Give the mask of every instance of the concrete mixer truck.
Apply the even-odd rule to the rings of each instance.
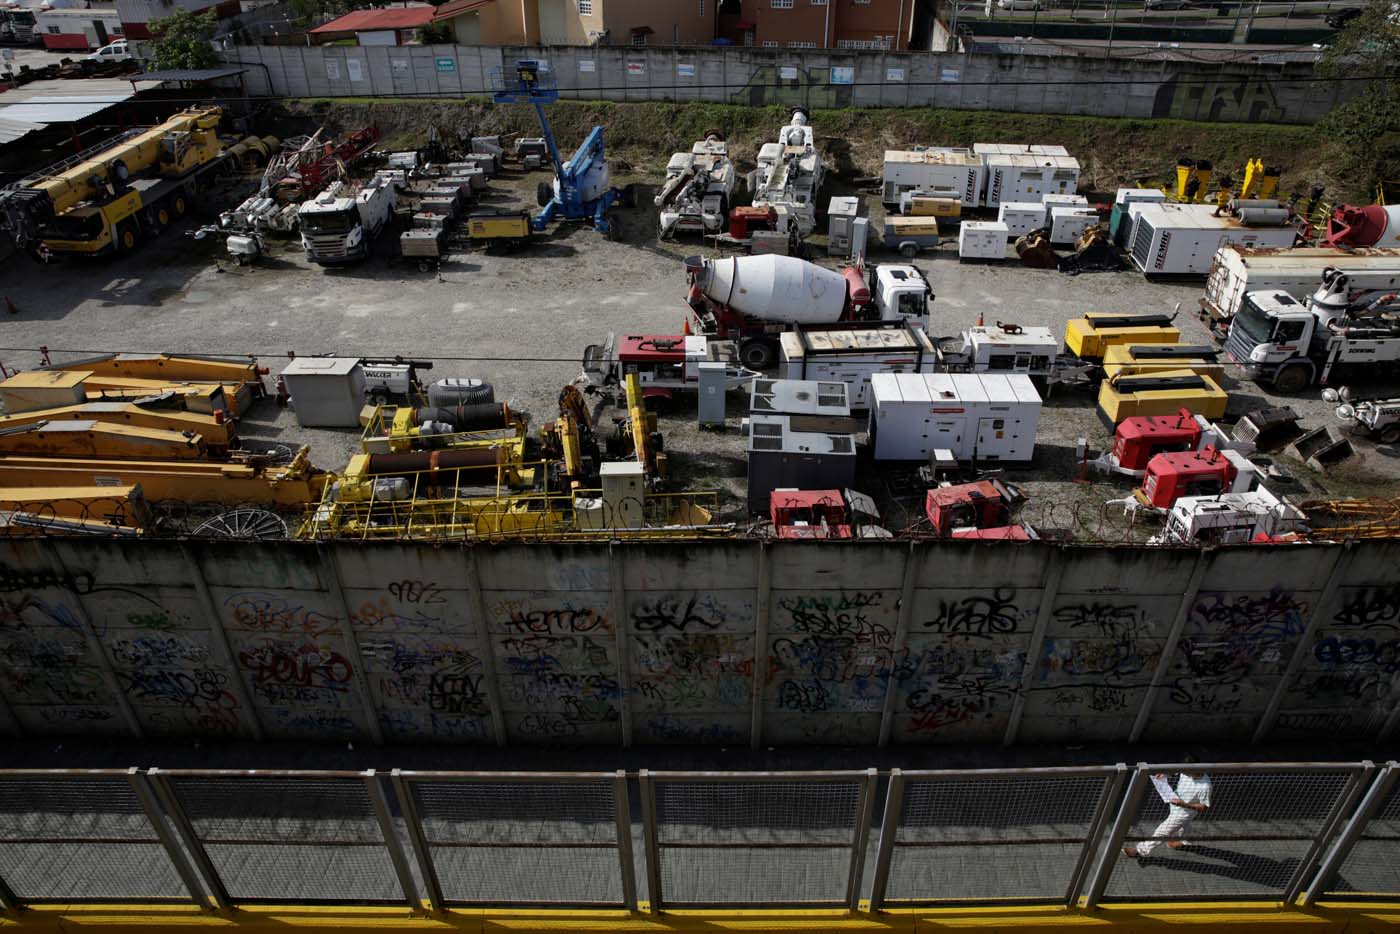
[[[933,295],[927,279],[917,267],[905,264],[851,265],[835,271],[791,256],[769,254],[715,258],[689,257],[685,262],[689,290],[687,300],[692,310],[698,332],[712,338],[736,341],[740,360],[748,369],[761,370],[773,366],[778,359],[780,334],[795,327],[850,321],[900,321],[920,330],[925,328]]]

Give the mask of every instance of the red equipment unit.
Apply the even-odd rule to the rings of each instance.
[[[792,490],[774,490],[770,496],[770,517],[778,539],[807,539],[820,540],[853,538],[848,512],[843,495],[839,490],[796,491]]]
[[[1321,245],[1337,247],[1365,247],[1374,246],[1387,239],[1393,241],[1400,237],[1400,232],[1393,228],[1400,227],[1400,213],[1395,205],[1373,205],[1364,206],[1344,205],[1333,208]]]
[[[1168,510],[1180,497],[1213,495],[1229,492],[1238,474],[1237,468],[1215,447],[1207,446],[1199,451],[1162,453],[1153,456],[1147,466],[1141,488],[1133,494],[1144,505]]]
[[[733,208],[730,213],[730,236],[741,240],[750,239],[754,230],[773,230],[776,226],[777,211],[771,206],[745,206]]]
[[[1182,451],[1193,451],[1199,446],[1202,430],[1188,409],[1181,408],[1176,416],[1134,416],[1123,420],[1115,430],[1112,454],[1120,470],[1144,471],[1155,454]]]
[[[926,494],[926,514],[936,535],[943,538],[982,537],[969,534],[974,531],[988,531],[1007,527],[1010,523],[1010,494],[1003,485],[995,481],[978,481],[971,483],[931,489]],[[964,530],[960,535],[955,529]]]
[[[1032,541],[1032,536],[1023,526],[1016,525],[985,529],[963,529],[952,533],[951,538],[961,540]]]

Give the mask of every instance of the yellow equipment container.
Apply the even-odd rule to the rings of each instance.
[[[42,420],[0,431],[0,453],[42,455],[57,457],[128,458],[183,460],[198,460],[206,455],[204,440],[196,434],[124,425],[113,425],[91,420],[62,420],[50,422]]]
[[[907,215],[913,217],[922,217],[926,216],[950,218],[959,217],[961,213],[961,203],[958,199],[935,197],[914,197],[909,199]]]
[[[54,409],[38,410],[0,417],[0,431],[10,428],[30,425],[43,421],[51,422],[70,421],[95,421],[110,425],[119,425],[162,430],[200,436],[211,450],[226,451],[236,439],[236,431],[232,423],[219,415],[208,415],[184,411],[149,409],[127,402],[89,402],[84,404]]]
[[[149,521],[150,515],[141,487],[135,484],[112,486],[44,487],[0,488],[0,528],[7,537],[19,534],[37,534],[58,531],[88,532],[106,535],[139,535]]]
[[[1134,315],[1092,312],[1066,322],[1065,344],[1070,353],[1084,360],[1102,360],[1108,346],[1128,344],[1174,344],[1180,341],[1180,330],[1171,325],[1171,316],[1154,314]]]
[[[1213,420],[1224,416],[1229,396],[1212,377],[1198,374],[1188,369],[1176,369],[1141,375],[1123,375],[1102,381],[1097,404],[1097,413],[1110,432],[1124,419],[1135,416],[1170,416],[1184,408],[1195,414]]]
[[[55,408],[79,404],[86,401],[84,384],[87,374],[63,371],[34,370],[17,373],[0,383],[0,403],[8,415],[35,410]]]
[[[281,467],[260,467],[203,461],[181,461],[56,458],[26,455],[0,455],[0,487],[99,486],[111,487],[139,484],[150,502],[174,501],[196,504],[252,504],[291,509],[308,509],[319,500],[332,475],[309,464],[309,447],[302,447],[289,465]]]
[[[937,235],[939,231],[936,218],[939,215],[925,215],[923,216],[887,216],[885,223],[886,227],[895,237],[904,236],[914,236]]]
[[[496,214],[480,213],[468,216],[468,236],[474,241],[483,241],[489,244],[510,242],[517,243],[529,239],[531,235],[529,215],[525,212]]]
[[[1178,369],[1188,369],[1200,375],[1209,375],[1219,384],[1225,367],[1218,359],[1219,352],[1214,347],[1203,345],[1169,344],[1125,344],[1108,346],[1105,351],[1102,364],[1105,376],[1111,379],[1120,374],[1135,375]]]

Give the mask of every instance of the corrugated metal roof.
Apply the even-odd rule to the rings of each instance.
[[[353,11],[309,31],[314,34],[407,29],[426,25],[434,19],[435,8],[431,6],[409,7]]]
[[[246,72],[245,68],[233,66],[202,69],[174,69],[137,74],[128,76],[127,80],[136,81],[206,81],[235,76]]]
[[[32,123],[26,121],[10,118],[0,114],[0,144],[13,142],[33,131],[44,128],[44,124]]]
[[[135,92],[129,91],[123,92],[108,92],[98,95],[53,96],[34,97],[11,103],[0,110],[0,116],[32,123],[44,124],[74,122],[100,112],[133,96]]]

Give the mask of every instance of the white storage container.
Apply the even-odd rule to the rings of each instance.
[[[1026,201],[1041,199],[1048,194],[1075,194],[1080,175],[1080,165],[1076,159],[1065,156],[1009,155],[988,155],[986,159],[985,205],[989,208],[997,208],[1003,200]]]
[[[1210,204],[1134,203],[1128,207],[1135,217],[1128,246],[1133,262],[1147,275],[1207,275],[1217,252],[1224,245],[1235,244],[1254,248],[1271,247],[1285,248],[1293,246],[1298,234],[1293,225],[1265,226],[1245,226],[1231,216],[1215,216],[1216,207]]]
[[[360,361],[355,358],[297,357],[280,373],[292,400],[298,423],[305,427],[359,427],[359,413],[365,402],[365,379]]]
[[[979,222],[965,222],[961,225],[959,233],[959,259],[981,259],[1004,260],[1007,255],[1008,226],[1000,222],[977,221]]]
[[[1041,399],[1027,375],[925,373],[921,374],[876,374],[871,381],[870,439],[875,460],[925,461],[934,450],[947,449],[960,461],[1031,461],[1041,408]]]
[[[1052,194],[1045,194],[1041,199],[1047,213],[1057,207],[1086,208],[1090,206],[1086,197],[1078,194]]]
[[[1046,209],[1043,203],[1035,202],[1001,202],[998,211],[998,222],[1006,225],[1009,237],[1020,237],[1044,225],[1046,218]]]
[[[1067,207],[1056,207],[1051,209],[1051,228],[1050,243],[1055,244],[1072,244],[1088,229],[1098,226],[1100,218],[1097,211],[1092,209]]]
[[[957,192],[963,205],[967,207],[977,207],[981,201],[985,171],[980,158],[965,149],[929,149],[917,151],[889,150],[884,153],[882,202],[889,207],[897,206],[901,192],[912,190],[929,191],[940,189],[951,189]]]
[[[837,256],[851,256],[854,221],[864,213],[864,199],[859,196],[837,196],[830,199],[827,213],[828,219],[828,255]]]
[[[911,328],[868,327],[864,328],[800,329],[783,333],[780,338],[781,359],[779,373],[782,379],[832,381],[846,384],[848,406],[854,410],[863,410],[869,407],[869,381],[873,373],[934,372],[938,365],[935,348],[923,330]]]

